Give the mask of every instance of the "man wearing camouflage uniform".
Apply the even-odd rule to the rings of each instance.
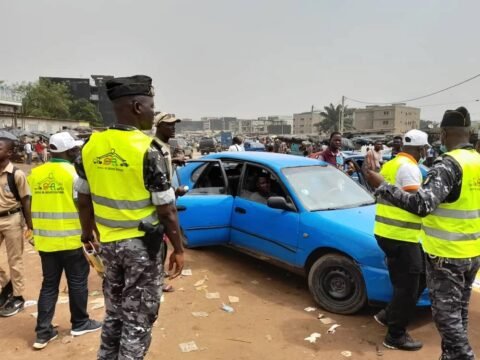
[[[421,188],[415,193],[408,193],[395,186],[385,183],[380,175],[370,171],[365,174],[372,186],[377,187],[376,195],[403,209],[422,217],[422,245],[427,256],[427,282],[431,296],[433,318],[442,339],[442,351],[441,360],[465,360],[476,359],[468,340],[468,308],[473,283],[480,266],[480,156],[469,143],[470,127],[470,115],[463,106],[455,110],[446,111],[441,123],[441,140],[446,152],[436,160]]]
[[[137,360],[143,359],[150,345],[152,327],[158,315],[163,281],[162,237],[161,224],[175,249],[170,256],[170,271],[175,266],[172,278],[179,275],[183,267],[183,250],[175,204],[175,195],[170,183],[163,154],[150,138],[137,129],[151,129],[154,115],[153,90],[150,77],[145,76],[134,76],[126,78],[117,78],[107,81],[106,86],[118,123],[104,132],[93,134],[82,150],[82,157],[77,162],[76,166],[79,177],[76,184],[82,230],[82,242],[87,243],[93,241],[95,231],[101,243],[101,254],[106,267],[104,285],[106,316],[104,321],[98,358],[102,360],[121,359]],[[140,224],[150,228],[147,232]]]

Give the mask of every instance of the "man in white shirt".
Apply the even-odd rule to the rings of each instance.
[[[241,151],[245,151],[243,144],[243,140],[241,137],[237,136],[235,136],[232,140],[233,144],[229,147],[228,151],[236,152]]]
[[[28,142],[24,145],[24,149],[26,156],[26,164],[31,164],[32,160],[32,156],[33,152],[32,144],[29,142]]]

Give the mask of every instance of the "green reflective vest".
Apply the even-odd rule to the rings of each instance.
[[[421,226],[421,218],[398,207],[397,207],[382,199],[378,199],[376,207],[376,214],[375,219],[374,234],[380,236],[390,239],[415,243],[419,242]],[[401,154],[384,164],[380,173],[388,184],[395,184],[396,174],[402,165],[411,163],[416,166],[417,164],[410,158]]]
[[[441,203],[437,209],[423,219],[422,224],[422,244],[426,253],[433,255],[450,258],[470,258],[480,255],[480,155],[474,150],[459,149],[448,152],[446,155],[451,156],[460,164],[462,171],[462,184],[460,196],[454,203]]]
[[[115,129],[110,129],[103,132],[93,134],[82,150],[83,163],[90,189],[94,208],[95,219],[100,235],[100,242],[109,242],[144,236],[145,232],[138,230],[138,225],[142,220],[153,223],[158,222],[155,208],[151,201],[151,195],[146,189],[144,183],[144,156],[152,141],[150,137],[137,130],[127,131]]]
[[[37,251],[49,252],[79,249],[82,245],[80,240],[81,228],[78,213],[73,196],[74,179],[76,178],[76,174],[74,166],[68,162],[55,159],[53,161],[40,166],[33,169],[31,173],[28,177],[28,182],[32,192],[31,207],[35,241],[35,247]]]

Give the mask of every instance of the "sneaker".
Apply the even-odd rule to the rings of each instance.
[[[387,334],[383,343],[386,348],[397,350],[414,351],[420,350],[424,346],[420,341],[416,341],[411,338],[409,334],[406,334],[399,338],[394,338]]]
[[[1,293],[0,294],[0,308],[2,308],[10,297],[11,297],[13,293],[13,288],[12,283],[10,280],[2,289]]]
[[[5,317],[7,317],[12,316],[16,314],[24,308],[24,298],[21,296],[13,296],[9,298],[8,298],[3,307],[0,311],[0,316]]]
[[[54,340],[58,337],[58,332],[55,330],[54,329],[48,338],[46,338],[42,339],[37,337],[33,346],[34,349],[40,350],[44,348],[48,345],[48,343]]]
[[[79,336],[83,335],[87,333],[93,332],[98,330],[102,328],[102,323],[95,320],[89,319],[84,325],[76,329],[72,329],[71,331],[71,335],[74,336]]]
[[[382,326],[386,327],[387,325],[387,320],[386,311],[383,309],[380,311],[375,315],[374,316],[375,321]]]

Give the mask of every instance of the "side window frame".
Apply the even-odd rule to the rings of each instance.
[[[223,193],[221,190],[220,195],[231,195],[230,194],[228,183],[228,179],[222,162],[220,159],[203,159],[201,160],[188,160],[187,163],[205,163],[206,166],[199,175],[195,184],[197,183],[207,169],[213,164],[218,163],[223,179]],[[218,195],[219,194],[197,193],[190,193],[189,191],[189,195]],[[199,168],[204,166],[204,165],[200,165],[199,167],[192,171],[191,176],[192,183],[193,181],[192,177],[195,172],[199,170]],[[197,189],[195,188],[190,190]]]

